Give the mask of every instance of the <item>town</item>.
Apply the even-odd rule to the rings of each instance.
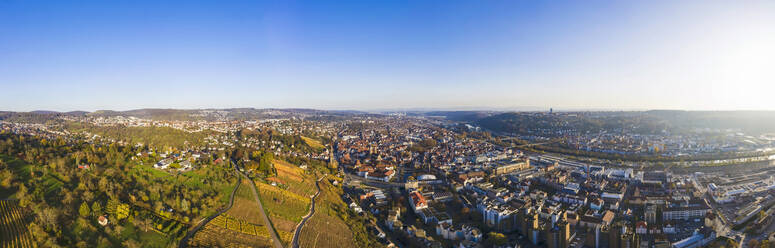
[[[2,121],[0,131],[52,139],[83,140],[96,144],[118,143],[136,147],[138,152],[130,159],[168,173],[182,173],[224,163],[232,157],[232,150],[251,149],[271,152],[273,156],[327,164],[339,178],[331,182],[342,187],[341,199],[352,213],[373,220],[365,226],[382,245],[401,247],[701,247],[727,242],[750,244],[774,240],[775,166],[771,159],[753,160],[722,166],[676,166],[655,168],[622,163],[614,165],[558,153],[536,151],[528,144],[504,141],[515,139],[510,136],[493,136],[477,126],[430,116],[350,114],[333,118],[331,113],[302,113],[286,112],[272,118],[257,120],[231,120],[226,117],[215,120],[155,120],[129,116],[102,117],[61,115],[46,124]],[[137,142],[142,139],[117,136],[104,128],[168,128],[195,138],[175,146]],[[264,177],[259,165],[251,167],[249,157],[242,157],[238,162],[248,167],[244,172],[258,178]],[[281,179],[265,178],[267,185],[289,187]],[[309,171],[309,164],[303,162],[297,167]],[[192,117],[204,115],[195,111]]]

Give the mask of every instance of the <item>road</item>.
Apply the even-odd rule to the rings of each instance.
[[[273,241],[274,247],[277,248],[283,248],[283,245],[272,224],[268,216],[267,216],[261,201],[256,187],[254,182],[238,169],[238,166],[232,160],[231,162],[234,166],[234,167],[238,174],[242,176],[244,179],[249,181],[255,201],[257,202],[261,215]]]
[[[199,222],[194,228],[189,231],[186,235],[179,243],[179,247],[182,248],[187,247],[189,239],[193,237],[199,230],[212,220],[218,216],[230,210],[233,205],[235,193],[236,193],[240,185],[241,180],[238,180],[237,183],[230,196],[229,205],[225,208],[217,212],[213,215],[206,218]]]
[[[294,230],[294,234],[292,242],[292,247],[294,248],[298,248],[299,246],[298,240],[303,226],[307,221],[315,212],[315,200],[320,193],[320,189],[319,182],[326,177],[324,176],[319,179],[316,182],[317,191],[311,200],[311,206],[309,211],[307,215],[303,217],[302,221],[298,224],[295,231]]]

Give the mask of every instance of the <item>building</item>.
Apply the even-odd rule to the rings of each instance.
[[[704,200],[700,199],[695,199],[688,201],[684,202],[672,203],[668,207],[663,210],[663,220],[688,220],[694,218],[704,218],[710,210],[710,206]]]
[[[657,207],[654,205],[651,205],[647,206],[644,212],[644,215],[646,222],[651,223],[656,223],[657,217]]]
[[[716,237],[716,232],[709,228],[703,228],[695,231],[693,235],[685,239],[681,240],[677,242],[672,245],[673,248],[696,248],[701,247],[713,241]]]
[[[392,170],[376,170],[378,171],[371,172],[367,172],[365,175],[366,178],[372,180],[377,180],[385,182],[389,182],[392,177],[394,176],[395,172]]]
[[[412,205],[414,212],[419,214],[422,210],[428,208],[428,205],[426,200],[418,191],[414,191],[409,194],[410,196],[410,204]]]
[[[105,226],[109,223],[108,218],[104,215],[100,215],[98,218],[98,224],[102,225],[100,226]]]
[[[477,208],[482,215],[486,225],[502,232],[507,231],[514,231],[517,227],[517,216],[518,210],[506,204],[493,200],[485,199],[477,204]]]
[[[530,162],[529,158],[525,157],[524,158],[502,161],[496,161],[494,171],[493,169],[494,174],[499,175],[510,173],[516,171],[526,170],[530,168]]]
[[[172,162],[173,162],[172,159],[164,159],[162,160],[161,160],[154,165],[154,168],[161,169],[167,169]]]

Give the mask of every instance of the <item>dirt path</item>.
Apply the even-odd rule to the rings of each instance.
[[[238,174],[239,174],[246,180],[250,181],[250,185],[253,193],[254,198],[258,205],[261,215],[273,241],[275,248],[283,248],[283,245],[272,224],[268,216],[267,216],[259,196],[255,183],[247,177],[244,173],[240,172],[236,164],[232,161],[234,167]]]
[[[311,202],[311,206],[309,211],[307,215],[303,217],[301,221],[297,226],[293,236],[292,245],[293,248],[298,248],[299,246],[299,238],[302,228],[309,218],[311,218],[315,211],[315,200],[320,193],[320,189],[319,182],[326,177],[324,176],[322,177],[316,181],[317,190],[316,194],[312,197]]]

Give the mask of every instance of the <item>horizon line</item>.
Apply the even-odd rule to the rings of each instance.
[[[688,109],[666,108],[613,108],[595,107],[585,108],[581,107],[557,108],[525,107],[453,107],[445,108],[423,107],[389,108],[371,108],[359,109],[337,108],[320,108],[298,107],[232,107],[192,108],[148,107],[150,108],[112,109],[97,109],[92,111],[76,109],[77,110],[52,110],[40,109],[27,111],[11,110],[0,110],[0,112],[25,113],[45,112],[58,113],[84,112],[89,113],[104,111],[124,112],[142,110],[181,110],[185,111],[198,110],[226,110],[243,109],[266,110],[307,110],[330,111],[348,111],[372,113],[397,112],[434,112],[438,111],[445,112],[638,112],[661,111],[707,112],[775,112],[775,109]]]

